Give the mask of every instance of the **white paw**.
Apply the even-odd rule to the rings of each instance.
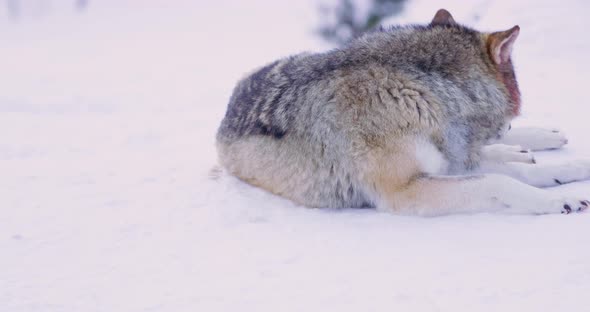
[[[576,160],[564,165],[559,166],[555,166],[553,175],[553,179],[554,185],[559,185],[572,182],[586,180],[590,179],[590,160]]]
[[[586,210],[590,207],[590,201],[586,199],[575,198],[569,197],[550,197],[543,200],[535,203],[529,203],[528,207],[520,211],[525,213],[542,214],[564,214],[577,213],[582,212]]]
[[[521,145],[524,149],[530,149],[534,151],[539,150],[544,150],[557,149],[562,147],[568,143],[566,136],[560,130],[548,128],[514,128],[506,133],[504,137],[500,139],[500,143],[507,144]]]
[[[516,205],[507,205],[511,208],[509,211],[510,213],[521,214],[566,214],[582,212],[590,208],[590,201],[584,198],[564,197],[556,197],[552,195],[525,199],[519,198],[524,201],[514,203]]]
[[[537,128],[538,134],[537,141],[538,145],[530,148],[534,150],[547,149],[557,149],[562,147],[568,143],[568,139],[566,137],[564,133],[557,129],[549,129]]]
[[[529,149],[525,149],[518,145],[493,144],[482,147],[482,160],[502,163],[503,162],[519,162],[524,163],[535,164],[536,162],[533,153]]]
[[[569,214],[575,212],[582,212],[586,210],[590,205],[590,201],[583,199],[564,198],[562,199],[558,199],[553,201],[553,206],[562,214]]]
[[[511,163],[505,165],[509,167],[511,173],[520,180],[528,184],[540,187],[546,187],[557,186],[563,184],[590,179],[590,160],[578,160],[560,164],[548,164],[550,165],[541,164],[532,166],[518,163]]]

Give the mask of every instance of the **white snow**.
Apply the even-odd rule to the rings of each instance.
[[[315,1],[198,1],[114,0],[90,1],[89,10],[79,15],[70,7],[73,1],[53,0],[43,10],[13,22],[0,12],[0,311],[518,311],[584,311],[590,286],[590,213],[546,216],[465,215],[435,218],[401,217],[368,209],[316,210],[303,208],[227,176],[211,179],[208,172],[215,163],[214,134],[235,83],[245,73],[276,58],[306,50],[318,51],[327,47],[312,35],[317,19]],[[522,29],[513,51],[524,102],[524,113],[518,124],[558,127],[567,133],[571,142],[563,150],[536,154],[538,162],[555,162],[590,157],[587,92],[590,70],[588,37],[590,2],[581,1],[451,1],[445,6],[460,21],[483,30],[505,30],[518,23]],[[426,23],[441,5],[438,1],[413,0],[397,22]],[[550,189],[555,192],[590,196],[589,181]]]

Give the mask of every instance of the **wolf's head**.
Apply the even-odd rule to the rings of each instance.
[[[352,41],[344,50],[349,52],[343,57],[343,63],[358,63],[377,61],[398,71],[408,73],[416,79],[428,82],[429,89],[436,89],[440,101],[458,106],[474,104],[481,109],[501,111],[507,121],[520,113],[520,94],[511,59],[512,48],[519,33],[519,27],[515,26],[508,30],[496,32],[481,32],[457,23],[448,11],[441,9],[435,15],[430,24],[422,25],[395,26],[377,30]],[[468,108],[460,110],[468,114],[476,110]]]
[[[498,81],[504,85],[507,91],[512,107],[512,113],[515,117],[520,111],[520,93],[516,79],[511,59],[511,54],[514,43],[519,34],[520,30],[519,26],[515,26],[507,30],[489,33],[480,33],[484,49],[484,56],[489,68]],[[444,9],[440,9],[436,13],[429,26],[436,27],[459,27],[450,13]]]

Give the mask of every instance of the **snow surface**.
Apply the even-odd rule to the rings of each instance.
[[[302,208],[227,176],[211,180],[208,172],[215,163],[214,134],[236,80],[247,72],[274,59],[305,50],[317,51],[328,48],[313,36],[317,4],[312,1],[198,1],[114,0],[90,1],[89,11],[74,14],[70,1],[53,1],[40,13],[26,15],[18,21],[0,17],[0,237],[0,311],[536,311],[589,311],[587,295],[590,288],[590,214],[523,216],[483,214],[431,218],[401,217],[368,209],[316,210]],[[590,3],[586,1],[450,1],[444,6],[454,14],[455,19],[483,30],[502,30],[519,23],[521,30],[514,56],[524,101],[524,115],[517,124],[557,127],[569,134],[570,143],[564,150],[537,154],[540,163],[589,157],[587,85],[590,78],[588,34]],[[413,0],[394,22],[426,23],[441,5],[438,1]],[[590,196],[589,181],[554,188],[550,191]]]

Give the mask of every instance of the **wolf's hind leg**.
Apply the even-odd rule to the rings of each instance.
[[[387,147],[371,149],[360,162],[361,180],[364,185],[364,190],[378,209],[401,214],[431,216],[464,213],[499,211],[506,213],[529,213],[534,214],[557,213],[566,213],[585,209],[590,203],[580,199],[555,197],[552,193],[528,185],[508,176],[495,174],[467,176],[440,176],[446,173],[446,161],[437,149],[428,141],[415,138],[398,140]]]
[[[572,182],[590,179],[590,160],[579,160],[561,164],[530,164],[514,162],[508,162],[504,163],[487,161],[482,162],[476,172],[479,173],[494,173],[507,175],[527,184],[538,187],[550,187]]]
[[[497,143],[509,145],[519,145],[525,149],[529,149],[534,151],[556,149],[563,147],[568,141],[564,134],[558,130],[554,129],[527,127],[520,128],[513,128],[506,133]]]
[[[584,210],[589,206],[590,202],[584,199],[557,197],[546,191],[527,185],[507,176],[491,174],[476,176],[421,176],[416,178],[407,185],[380,196],[377,206],[379,210],[389,210],[400,214],[430,216],[444,215],[460,213],[489,212],[496,212],[512,214],[540,214],[577,212]]]

